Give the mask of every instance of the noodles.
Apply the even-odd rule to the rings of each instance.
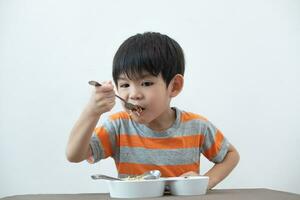
[[[129,176],[125,178],[121,179],[127,181],[129,181],[127,180],[134,181],[144,180],[144,176],[142,175],[138,175],[140,176],[135,176],[131,177]]]

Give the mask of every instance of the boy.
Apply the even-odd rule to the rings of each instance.
[[[209,176],[209,189],[211,189],[226,177],[237,164],[239,160],[239,155],[237,151],[211,122],[199,115],[183,111],[174,107],[170,107],[170,101],[180,93],[183,87],[185,65],[183,52],[178,43],[169,37],[159,33],[148,32],[143,34],[137,34],[127,39],[118,49],[113,60],[113,79],[119,95],[127,101],[143,108],[141,113],[131,112],[124,107],[125,111],[111,115],[100,127],[95,128],[99,119],[102,114],[111,110],[115,104],[115,95],[114,88],[111,82],[103,82],[101,87],[96,87],[89,102],[71,132],[67,148],[67,157],[70,162],[79,162],[86,160],[93,163],[110,156],[114,158],[120,178],[135,175],[139,175],[149,170],[157,169],[161,171],[163,177],[199,175],[200,153],[216,164],[204,175]]]

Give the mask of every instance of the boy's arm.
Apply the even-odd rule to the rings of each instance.
[[[78,120],[75,124],[71,131],[69,139],[67,146],[66,153],[67,159],[71,162],[80,162],[89,158],[92,153],[91,149],[89,145],[91,137],[99,119],[102,114],[111,110],[115,104],[115,94],[113,89],[113,85],[109,82],[104,84],[100,87],[96,87],[92,96],[89,103],[81,114]]]
[[[209,180],[208,189],[210,189],[217,185],[220,182],[232,171],[239,161],[239,155],[238,151],[234,148],[234,146],[230,144],[229,147],[228,151],[223,161],[220,163],[215,164],[205,175],[205,176],[209,176]]]
[[[91,149],[89,146],[90,139],[92,135],[98,121],[100,117],[100,115],[90,115],[88,109],[85,109],[80,116],[80,117],[72,129],[70,134],[69,141],[68,141],[66,154],[67,158],[70,162],[80,162],[86,159],[92,154]]]

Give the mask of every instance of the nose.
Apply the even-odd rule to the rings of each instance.
[[[143,95],[141,91],[138,87],[131,87],[130,94],[129,93],[129,98],[133,100],[139,100],[143,98]]]

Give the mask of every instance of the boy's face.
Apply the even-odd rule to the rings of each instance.
[[[170,89],[166,87],[166,84],[162,78],[161,74],[156,77],[147,73],[145,73],[137,79],[133,80],[130,79],[124,74],[121,75],[118,80],[117,89],[120,96],[129,102],[140,106],[145,109],[141,112],[139,116],[135,113],[132,113],[132,119],[138,122],[146,124],[151,122],[162,114],[169,109],[169,106],[171,98],[170,93]]]

